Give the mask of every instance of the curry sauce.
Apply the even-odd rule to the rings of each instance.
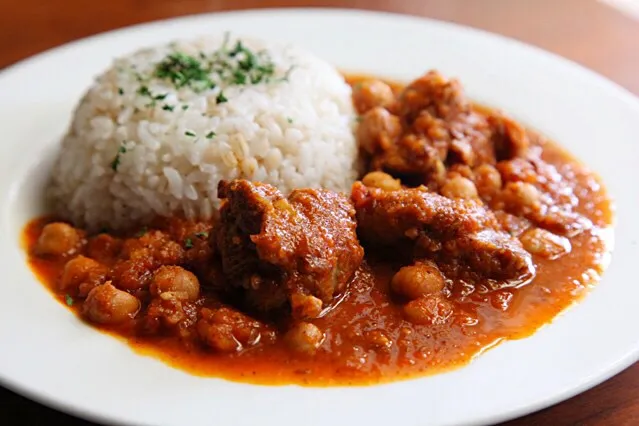
[[[158,358],[172,366],[196,375],[219,377],[237,381],[269,385],[296,384],[312,386],[365,385],[399,380],[437,373],[465,365],[479,354],[503,341],[527,337],[552,320],[562,311],[582,298],[599,279],[610,253],[609,237],[613,219],[612,204],[598,178],[556,144],[535,136],[533,145],[541,150],[541,159],[556,169],[557,176],[572,193],[576,213],[589,220],[591,225],[575,235],[566,235],[570,248],[558,258],[532,253],[536,274],[532,282],[517,288],[509,287],[492,290],[462,281],[448,280],[445,291],[452,310],[448,320],[431,324],[418,324],[407,320],[403,306],[404,300],[390,289],[392,277],[407,262],[387,248],[365,246],[365,257],[333,309],[311,322],[324,333],[320,347],[312,354],[292,350],[282,335],[287,322],[258,315],[257,320],[267,324],[261,342],[241,350],[224,352],[213,350],[188,331],[140,332],[140,322],[131,321],[118,325],[99,325],[100,329],[126,341],[136,352]],[[219,266],[189,253],[199,250],[203,253],[214,223],[199,223],[172,217],[168,222],[161,220],[149,229],[140,227],[124,234],[113,234],[114,242],[139,239],[151,229],[165,232],[170,240],[179,243],[200,279],[201,291],[192,309],[219,309],[221,303],[233,306],[233,300],[224,299],[209,281],[214,282]],[[67,306],[82,318],[82,298],[60,289],[60,280],[68,259],[37,255],[36,247],[45,225],[55,221],[50,216],[31,221],[24,229],[24,244],[29,253],[29,264],[37,276],[63,305]],[[107,245],[96,244],[93,248],[84,249],[83,254],[98,252],[101,262],[110,266],[116,264],[120,252]],[[143,291],[137,294],[143,302],[139,315],[147,308],[149,295]],[[479,114],[489,115],[495,113],[488,108],[473,106]],[[89,247],[96,236],[82,234]],[[349,79],[355,86],[363,77]],[[394,94],[403,88],[395,84]]]

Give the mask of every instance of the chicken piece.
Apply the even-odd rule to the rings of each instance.
[[[471,103],[466,97],[462,87],[458,80],[446,78],[436,71],[429,71],[406,87],[399,97],[399,116],[411,127],[406,129],[416,134],[424,135],[435,145],[440,145],[442,159],[448,164],[455,164],[459,163],[471,166],[484,163],[495,164],[495,149],[492,137],[493,130],[488,120],[481,114],[474,111]]]
[[[498,160],[506,160],[525,156],[528,150],[530,144],[527,132],[519,123],[503,115],[492,115],[488,117],[488,121],[494,129],[493,134],[493,143],[495,147],[496,156]]]
[[[323,332],[318,327],[311,323],[301,322],[292,326],[285,335],[285,339],[290,348],[297,352],[302,353],[311,354],[315,353],[324,340],[325,336]]]
[[[447,79],[437,71],[431,70],[408,85],[400,95],[399,113],[407,122],[412,123],[422,112],[426,112],[430,115],[447,121],[452,120],[462,114],[468,113],[471,109],[471,105],[464,95],[463,89],[459,81],[455,79]]]
[[[503,188],[491,197],[491,208],[500,209],[512,214],[526,218],[539,227],[565,237],[572,237],[592,227],[592,223],[589,219],[574,210],[579,201],[571,185],[553,165],[542,160],[538,155],[531,154],[526,158],[517,158],[499,162],[495,168],[500,172]]]
[[[354,207],[345,196],[326,190],[304,189],[293,191],[287,199],[275,188],[269,185],[242,180],[220,181],[218,193],[223,202],[216,237],[217,249],[221,256],[223,272],[231,285],[244,289],[244,296],[249,305],[262,311],[268,311],[290,305],[294,317],[298,312],[303,317],[317,316],[330,305],[334,297],[343,292],[363,257],[363,250],[357,239]]]
[[[423,188],[386,191],[375,188],[368,188],[358,181],[353,188],[352,197],[357,212],[358,232],[364,242],[372,245],[392,248],[398,251],[409,250],[415,258],[428,258],[436,261],[446,276],[463,279],[483,284],[494,290],[505,287],[517,287],[529,283],[534,277],[536,272],[530,254],[523,249],[519,241],[501,230],[495,216],[480,203],[472,200],[446,198],[437,194],[426,192]]]
[[[370,170],[383,170],[395,175],[410,176],[417,176],[423,183],[435,188],[442,184],[445,177],[445,169],[447,165],[460,164],[471,166],[484,163],[495,164],[495,149],[492,137],[492,130],[486,117],[474,111],[457,80],[449,80],[433,70],[409,84],[394,103],[386,102],[387,107],[379,106],[368,110],[363,116],[357,132],[357,138],[362,152],[368,157]]]

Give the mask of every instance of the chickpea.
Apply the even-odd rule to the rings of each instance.
[[[567,238],[554,234],[546,230],[539,228],[535,228],[527,231],[519,238],[525,250],[532,254],[535,254],[550,260],[556,259],[570,252],[571,250],[571,243]]]
[[[391,287],[395,292],[413,300],[425,295],[439,293],[444,287],[444,278],[436,265],[431,262],[421,262],[410,266],[402,267],[393,277],[391,281]]]
[[[454,198],[473,199],[479,197],[474,183],[470,179],[459,176],[455,176],[445,182],[441,189],[441,194],[449,198]]]
[[[403,308],[404,314],[409,321],[416,324],[427,325],[438,325],[446,323],[452,315],[453,311],[453,306],[442,294],[430,294],[408,302]]]
[[[475,185],[479,193],[483,195],[493,194],[500,190],[502,186],[502,180],[499,171],[493,166],[486,164],[482,164],[474,170],[474,179]]]
[[[299,319],[309,319],[316,318],[320,315],[323,308],[323,301],[315,296],[296,293],[291,296],[290,303],[293,317]]]
[[[392,103],[395,98],[392,90],[390,86],[382,81],[373,79],[369,80],[365,80],[356,85],[354,89],[353,102],[358,113],[362,114],[375,107],[386,107]]]
[[[322,343],[324,339],[324,334],[316,325],[306,322],[300,322],[296,324],[286,333],[285,338],[290,347],[296,351],[309,354],[313,354]]]
[[[372,109],[363,115],[360,123],[357,129],[357,140],[360,148],[365,152],[369,154],[373,154],[386,149],[400,136],[402,129],[401,123],[399,117],[391,114],[384,108],[378,107]]]
[[[530,209],[534,211],[540,208],[540,198],[541,196],[539,190],[531,183],[516,181],[518,182],[508,182],[503,191],[503,195],[507,203],[511,204],[521,209]]]
[[[59,284],[61,290],[70,293],[78,293],[80,286],[84,284],[92,288],[103,283],[109,270],[106,266],[90,258],[80,255],[66,262]]]
[[[120,323],[135,316],[141,307],[140,301],[134,296],[124,291],[116,289],[110,282],[104,284],[96,287],[90,291],[83,305],[83,313],[90,320],[97,323],[110,325]]]
[[[368,187],[377,188],[382,189],[386,191],[395,191],[401,189],[401,183],[399,179],[395,179],[390,175],[386,173],[378,171],[374,171],[367,174],[362,178],[362,183]]]
[[[196,276],[191,272],[179,266],[161,266],[155,273],[150,286],[151,295],[158,296],[163,293],[170,292],[174,294],[177,299],[193,302],[199,297],[200,285]]]
[[[81,244],[82,238],[81,234],[75,228],[65,223],[59,222],[56,222],[45,225],[37,242],[36,247],[37,253],[42,255],[63,256],[73,254]]]

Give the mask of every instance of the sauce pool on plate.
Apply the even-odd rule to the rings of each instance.
[[[612,215],[611,202],[597,177],[554,143],[526,130],[529,149],[539,152],[534,162],[512,153],[494,164],[469,161],[473,166],[448,165],[440,183],[423,190],[461,199],[469,191],[482,199],[506,236],[518,242],[532,259],[534,279],[521,285],[487,286],[474,274],[461,275],[462,267],[445,259],[415,263],[390,247],[363,242],[365,257],[331,307],[298,324],[279,311],[261,312],[246,308],[246,301],[220,288],[225,280],[215,236],[219,221],[196,222],[176,217],[159,219],[150,225],[123,232],[87,233],[69,226],[46,241],[53,250],[62,250],[64,255],[56,256],[42,252],[43,230],[56,219],[48,216],[31,221],[23,232],[31,269],[61,303],[102,330],[125,340],[135,351],[158,358],[175,367],[196,375],[220,377],[241,382],[278,385],[291,383],[312,386],[376,384],[437,373],[465,365],[477,355],[503,341],[528,337],[586,294],[604,270],[610,249],[606,236],[611,229]],[[380,93],[367,77],[350,76],[347,80],[354,88],[354,106],[363,112],[359,126],[371,124],[371,99]],[[369,171],[390,168],[401,184],[415,186],[406,164],[396,162],[389,152],[369,151]],[[519,127],[502,119],[499,112],[475,105],[466,120],[473,123],[476,115],[514,140]],[[412,96],[402,85],[390,84],[392,98]],[[525,203],[533,196],[546,206],[540,210]],[[402,122],[405,136],[421,125]],[[454,123],[449,131],[470,132],[461,123]],[[392,114],[405,114],[391,103],[383,107]],[[496,175],[500,181],[493,193],[486,187]],[[562,210],[553,210],[555,205],[569,206],[570,222]],[[384,185],[362,178],[368,187],[396,184],[386,180]],[[463,158],[466,153],[463,146],[454,146],[455,154]],[[119,321],[113,304],[122,309],[125,320]],[[518,146],[504,142],[505,150],[515,152]],[[300,306],[309,310],[315,299],[308,299]],[[424,123],[434,133],[440,124]],[[403,277],[397,272],[412,265],[423,269],[405,269]],[[194,278],[198,289],[191,291],[189,286]],[[482,150],[472,145],[476,157]],[[103,287],[113,282],[113,290]],[[71,244],[61,249],[56,244]]]

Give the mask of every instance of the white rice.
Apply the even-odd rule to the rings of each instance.
[[[188,87],[177,88],[171,81],[154,76],[157,65],[175,50],[194,56],[212,54],[224,45],[225,36],[220,35],[143,50],[115,60],[114,65],[98,78],[79,103],[67,134],[62,141],[62,150],[53,171],[50,193],[59,214],[79,225],[95,229],[100,227],[121,228],[147,221],[157,215],[181,214],[191,218],[209,218],[219,204],[216,187],[221,179],[243,178],[273,184],[285,192],[300,187],[322,187],[346,192],[356,177],[355,165],[357,153],[353,130],[355,120],[350,89],[341,76],[331,65],[300,49],[242,37],[242,43],[254,51],[266,50],[275,66],[275,79],[253,85],[231,85],[218,81],[216,87],[199,92]],[[221,104],[216,101],[221,91],[228,101]],[[225,46],[233,46],[238,39],[232,36]],[[140,93],[142,85],[148,88],[148,94]]]

